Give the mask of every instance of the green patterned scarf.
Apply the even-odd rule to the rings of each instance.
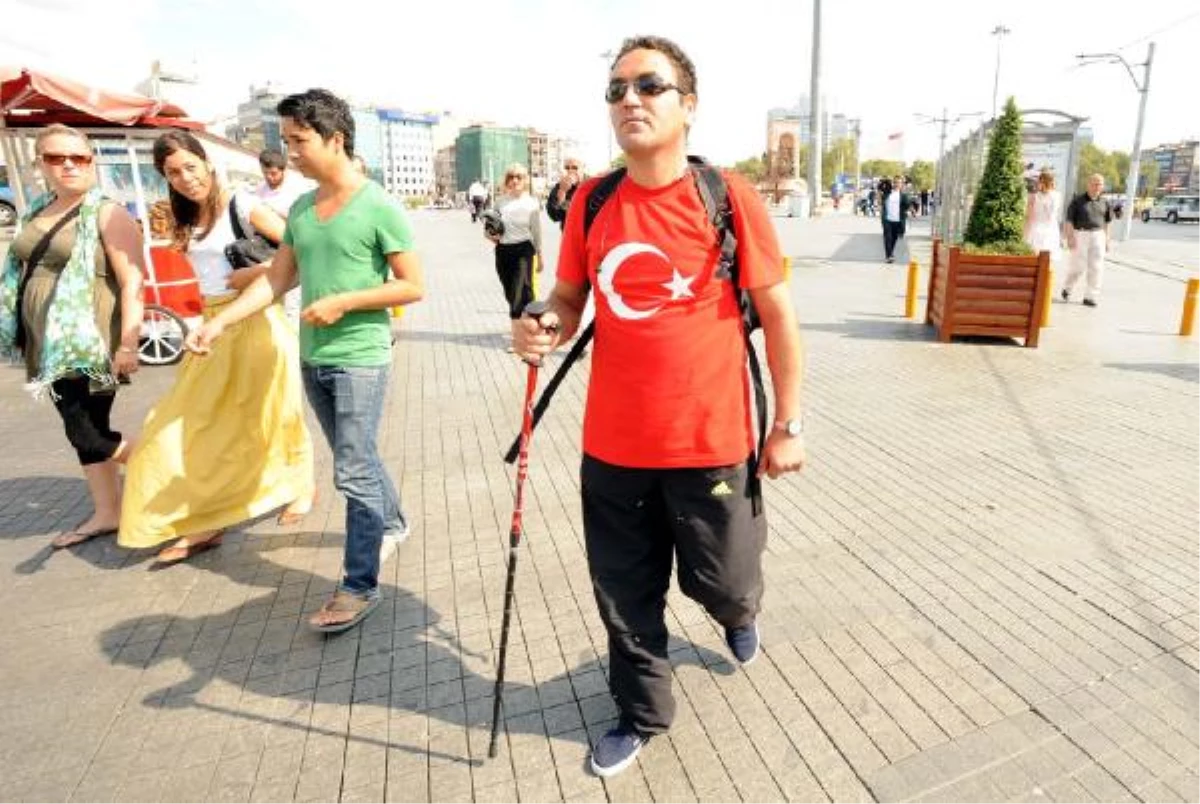
[[[97,214],[103,197],[97,187],[85,195],[81,205],[73,251],[57,282],[46,318],[38,374],[26,387],[38,400],[48,393],[53,397],[52,383],[79,372],[104,386],[116,385],[108,348],[95,323],[94,292],[96,250],[100,245]],[[20,356],[17,346],[17,314],[22,266],[10,247],[0,278],[0,354],[15,359]],[[22,226],[52,202],[55,196],[51,193],[34,200],[21,222]]]

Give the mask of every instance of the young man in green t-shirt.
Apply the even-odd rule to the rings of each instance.
[[[377,605],[381,546],[385,536],[402,539],[407,531],[396,488],[380,460],[375,444],[391,365],[389,308],[421,300],[425,288],[409,225],[402,208],[353,166],[354,124],[348,104],[325,90],[315,89],[285,98],[278,107],[291,160],[302,174],[319,182],[317,189],[300,197],[291,208],[283,241],[268,273],[249,286],[233,304],[188,336],[188,348],[202,355],[227,327],[265,307],[299,283],[302,299],[300,338],[302,370],[306,393],[334,455],[335,485],[347,498],[344,576],[334,596],[308,621],[315,629],[332,633],[355,626]]]

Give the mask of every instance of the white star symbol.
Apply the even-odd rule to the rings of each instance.
[[[662,283],[662,286],[671,291],[672,295],[670,301],[672,301],[684,298],[694,297],[694,293],[690,290],[690,286],[696,277],[684,278],[677,269],[673,267],[673,277],[671,281],[667,283]]]

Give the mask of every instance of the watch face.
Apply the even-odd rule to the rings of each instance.
[[[801,419],[792,419],[787,422],[786,427],[787,433],[791,436],[797,436],[801,434],[803,430],[803,425]]]

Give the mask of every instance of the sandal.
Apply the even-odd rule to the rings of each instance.
[[[352,628],[368,616],[380,604],[380,596],[377,594],[369,598],[360,597],[351,593],[339,590],[308,620],[309,624],[314,630],[324,633],[338,633]],[[348,614],[350,618],[330,623],[323,623],[318,619],[325,614]]]
[[[104,528],[99,528],[81,533],[78,529],[85,522],[81,523],[71,530],[59,533],[50,542],[51,547],[56,550],[60,550],[84,543],[96,537],[117,534],[118,527]]]
[[[223,540],[224,529],[220,529],[207,539],[203,541],[181,545],[176,544],[159,551],[157,558],[157,565],[164,566],[178,563],[197,555],[220,546]]]
[[[280,527],[288,527],[300,524],[305,518],[316,506],[320,492],[314,491],[310,501],[306,510],[301,512],[288,510],[286,507],[277,517],[276,524]]]

